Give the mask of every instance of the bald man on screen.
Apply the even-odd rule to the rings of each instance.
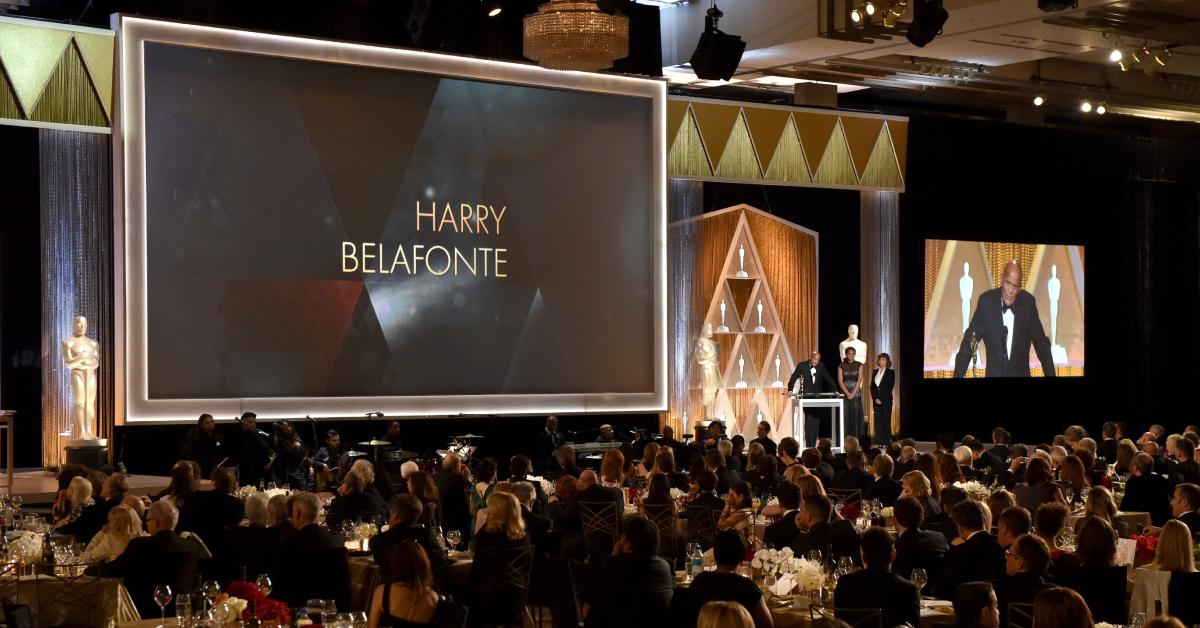
[[[970,324],[964,334],[955,362],[954,378],[962,378],[970,365],[972,340],[977,339],[987,348],[986,377],[1030,377],[1029,354],[1032,346],[1042,366],[1045,377],[1052,377],[1056,375],[1051,350],[1051,341],[1046,335],[1039,316],[1035,297],[1022,289],[1022,269],[1016,261],[1009,261],[1005,267],[1001,287],[989,290],[980,295]]]

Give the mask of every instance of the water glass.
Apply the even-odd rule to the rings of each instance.
[[[928,577],[926,571],[920,567],[912,570],[910,577],[910,581],[917,586],[919,594],[922,591],[928,582]]]
[[[359,611],[351,614],[352,618],[352,628],[369,628],[369,619],[367,613],[363,611]]]
[[[1144,612],[1136,612],[1131,614],[1130,623],[1130,628],[1140,628],[1144,625],[1146,620],[1146,616]]]
[[[192,623],[192,594],[179,594],[176,598],[176,610],[177,622],[181,628],[189,628]]]
[[[458,546],[462,539],[461,531],[457,530],[451,530],[447,532],[447,540],[450,546],[450,550],[455,550]]]

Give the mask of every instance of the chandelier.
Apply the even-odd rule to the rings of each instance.
[[[595,0],[550,0],[539,6],[538,11],[523,18],[524,56],[539,62],[542,67],[563,70],[594,71],[610,68],[614,61],[628,56],[628,17],[621,15],[611,15],[600,10]]]

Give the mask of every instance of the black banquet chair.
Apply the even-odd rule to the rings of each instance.
[[[527,604],[533,560],[533,550],[529,545],[515,547],[487,548],[478,552],[474,559],[482,577],[478,591],[482,624],[498,626],[524,626],[527,615]]]

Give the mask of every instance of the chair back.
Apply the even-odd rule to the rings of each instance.
[[[1053,575],[1057,585],[1072,589],[1081,595],[1091,611],[1095,621],[1120,625],[1127,621],[1128,617],[1126,601],[1127,579],[1127,568],[1122,566],[1099,568],[1073,568],[1056,570]]]
[[[1033,624],[1033,603],[1009,603],[1007,606],[1007,624],[1008,628],[1032,628]]]
[[[1200,572],[1185,573],[1181,572],[1172,572],[1168,586],[1167,610],[1171,616],[1176,617],[1186,626],[1193,626],[1200,625],[1200,599],[1197,595],[1200,591]]]
[[[349,608],[350,596],[350,579],[347,550],[343,547],[315,549],[299,553],[290,553],[281,557],[277,566],[271,576],[274,581],[273,596],[293,607],[303,606],[308,599],[316,598],[327,599],[332,597],[340,608]]]
[[[841,489],[827,488],[826,492],[830,499],[840,498],[844,505],[858,505],[861,501],[861,491],[858,489]]]
[[[839,607],[835,609],[834,614],[836,618],[846,622],[853,628],[883,628],[882,609],[876,608],[863,608],[859,609]]]
[[[659,530],[660,540],[657,555],[671,563],[672,570],[676,569],[680,553],[677,523],[678,520],[674,504],[643,504],[643,514]]]
[[[482,579],[479,589],[480,604],[483,614],[482,620],[484,624],[519,625],[523,623],[529,590],[533,559],[533,551],[529,545],[514,547],[485,548],[477,552],[474,559]]]
[[[467,620],[469,611],[466,607],[453,601],[450,597],[444,596],[440,598],[432,619],[430,625],[437,628],[465,628],[467,624]]]
[[[699,505],[689,505],[686,509],[687,516],[689,541],[697,542],[706,550],[714,545],[717,529],[716,520],[720,513],[705,506]]]
[[[580,501],[579,508],[584,538],[588,551],[589,557],[601,557],[610,554],[613,546],[620,535],[620,518],[622,513],[619,509],[619,504],[613,501],[599,502],[588,502]]]
[[[33,620],[29,605],[14,604],[4,600],[3,607],[5,625],[9,628],[35,628],[35,624]]]

